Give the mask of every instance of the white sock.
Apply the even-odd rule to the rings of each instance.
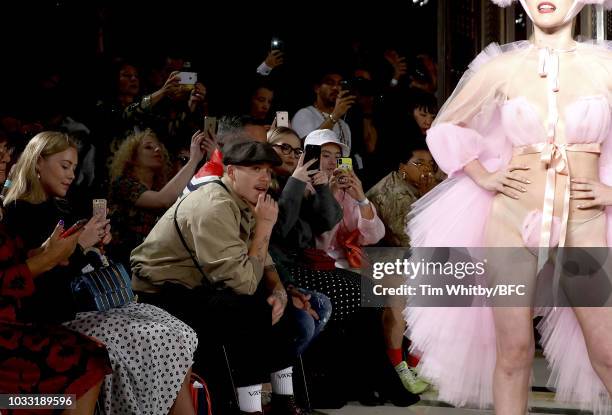
[[[262,411],[262,404],[261,397],[262,385],[260,384],[242,387],[238,387],[237,389],[239,405],[240,410],[246,412],[255,412]]]
[[[273,393],[280,395],[293,395],[292,371],[292,367],[289,367],[276,372],[271,373],[271,384]]]

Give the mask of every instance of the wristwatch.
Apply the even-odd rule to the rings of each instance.
[[[360,207],[369,205],[370,203],[370,202],[366,197],[365,199],[361,201],[357,201],[357,202]]]
[[[329,118],[331,122],[332,121],[333,124],[335,124],[339,121],[338,120],[334,118],[332,114],[329,114]]]

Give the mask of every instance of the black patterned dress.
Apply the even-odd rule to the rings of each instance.
[[[60,325],[29,321],[25,322],[20,318],[23,314],[32,315],[31,310],[24,310],[25,300],[33,295],[36,289],[36,277],[32,276],[25,262],[25,254],[21,240],[10,236],[0,223],[0,394],[75,394],[77,399],[102,380],[111,371],[106,349],[101,342]],[[52,410],[34,412],[37,414],[52,413]],[[20,409],[19,414],[29,413]],[[40,314],[44,314],[45,310],[37,310]],[[3,409],[2,413],[12,413]]]

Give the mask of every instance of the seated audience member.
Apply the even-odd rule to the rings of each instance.
[[[150,305],[134,303],[104,312],[77,312],[70,287],[71,279],[81,274],[83,269],[99,265],[95,247],[107,244],[111,239],[110,226],[104,217],[97,216],[90,219],[79,235],[77,247],[66,267],[55,267],[36,278],[36,291],[29,299],[28,310],[22,310],[22,319],[60,323],[73,330],[103,342],[107,348],[113,373],[105,378],[102,399],[105,413],[136,414],[193,414],[189,385],[190,369],[197,344],[197,337],[189,327],[166,312]],[[12,185],[6,196],[5,203],[6,212],[5,223],[10,232],[22,239],[26,251],[38,249],[60,220],[70,227],[78,218],[71,214],[71,208],[63,199],[75,177],[75,168],[78,163],[76,145],[66,134],[54,132],[41,132],[30,140],[11,174]]]
[[[347,146],[350,154],[351,146],[351,131],[349,125],[342,119],[355,102],[355,96],[349,95],[349,91],[341,91],[341,83],[343,78],[339,73],[332,71],[327,71],[317,82],[314,87],[316,97],[313,105],[300,109],[294,116],[292,120],[292,128],[303,138],[313,131],[320,129],[331,129],[336,133],[342,143]]]
[[[340,268],[361,268],[360,261],[347,257],[347,241],[357,246],[370,245],[377,243],[384,235],[384,225],[377,215],[376,210],[366,197],[361,182],[352,170],[337,169],[337,158],[348,157],[349,148],[340,141],[332,130],[317,130],[310,133],[304,141],[304,145],[314,144],[321,146],[321,157],[320,164],[321,168],[330,178],[330,189],[343,210],[343,218],[334,228],[317,237],[317,248],[324,250],[327,254],[336,260],[336,266]]]
[[[110,215],[114,232],[114,241],[111,247],[111,253],[123,263],[128,264],[130,252],[144,240],[161,214],[174,203],[193,175],[205,152],[202,147],[212,144],[212,140],[199,130],[191,139],[190,156],[184,167],[172,179],[168,177],[170,168],[168,152],[150,129],[143,132],[132,135],[123,143],[115,155],[111,169],[111,183],[109,199]]]
[[[375,308],[361,307],[361,288],[369,286],[371,282],[352,272],[335,267],[335,260],[316,248],[316,237],[335,228],[342,219],[342,209],[331,191],[326,170],[312,170],[313,160],[304,165],[300,139],[295,131],[281,127],[268,132],[269,141],[283,161],[282,165],[275,167],[276,185],[272,191],[279,203],[279,215],[271,238],[270,251],[280,271],[291,275],[297,286],[323,293],[331,299],[333,311],[327,333],[332,339],[316,358],[328,374],[329,384],[342,384],[332,391],[327,391],[324,386],[317,385],[313,393],[316,402],[327,407],[340,407],[350,399],[357,399],[365,404],[374,405],[387,399],[400,406],[405,406],[417,402],[418,398],[406,392],[388,364],[384,355],[380,312]],[[361,361],[358,368],[349,363],[355,360]],[[362,327],[372,327],[367,332]],[[379,398],[374,396],[375,391],[379,393]]]
[[[136,101],[141,94],[141,84],[140,73],[136,65],[127,61],[121,61],[113,64],[109,72],[108,80],[102,83],[107,84],[105,90],[100,92],[104,95],[98,100],[90,123],[96,139],[97,159],[97,166],[100,175],[106,173],[112,161],[112,157],[124,139],[135,132],[135,125],[134,120],[126,116],[125,109]]]
[[[305,145],[318,143],[321,147],[321,167],[330,177],[330,187],[343,212],[343,220],[331,230],[317,237],[317,248],[324,250],[328,255],[335,259],[336,266],[342,268],[361,268],[361,246],[375,244],[384,237],[385,231],[384,224],[378,216],[375,208],[365,195],[361,183],[352,170],[347,171],[337,168],[337,158],[346,157],[348,149],[339,142],[332,130],[318,130],[306,136]],[[403,327],[403,319],[390,319],[389,314],[393,311],[387,307],[383,312],[383,327],[390,360],[407,390],[416,394],[423,392],[428,386],[425,382],[417,378],[415,373],[404,367],[401,346],[401,338],[399,346],[391,341],[393,334]]]
[[[375,207],[385,226],[385,236],[383,240],[385,246],[410,247],[410,241],[406,231],[407,217],[413,203],[435,186],[437,182],[434,176],[438,169],[424,141],[415,141],[411,143],[412,150],[408,151],[404,160],[399,163],[398,169],[390,173],[370,189],[366,194],[368,198]]]
[[[12,165],[12,158],[14,147],[10,142],[7,134],[0,130],[0,182],[3,186],[8,176],[8,174]],[[10,181],[9,184],[10,187]]]
[[[183,191],[183,196],[195,190],[203,184],[209,181],[216,179],[224,174],[223,156],[222,149],[225,147],[240,141],[252,141],[267,142],[266,131],[263,125],[249,116],[225,116],[220,119],[215,143],[217,147],[214,150],[210,158],[196,173]]]
[[[192,86],[181,85],[179,72],[175,71],[171,73],[162,87],[158,90],[127,106],[124,111],[124,118],[132,120],[135,125],[139,125],[141,129],[150,128],[167,147],[172,150],[181,143],[181,137],[188,136],[202,126],[204,116],[206,112],[206,87],[199,82]]]
[[[261,121],[265,124],[271,122],[270,111],[274,97],[274,88],[268,83],[259,82],[253,89],[249,99],[248,115],[254,119]]]
[[[188,322],[208,341],[226,345],[235,381],[240,409],[244,413],[261,413],[261,383],[271,380],[273,392],[272,402],[274,413],[285,414],[300,413],[294,402],[291,363],[295,357],[295,349],[292,344],[297,325],[287,310],[287,292],[268,253],[268,244],[278,213],[277,203],[266,193],[270,184],[271,167],[282,163],[269,144],[247,141],[224,147],[224,161],[227,171],[220,181],[210,182],[176,202],[158,222],[143,243],[132,252],[133,285],[142,300],[158,305]],[[206,358],[199,349],[196,363],[206,365]],[[219,386],[214,377],[208,377],[214,391]]]
[[[9,234],[1,223],[0,225],[0,327],[0,394],[21,394],[26,393],[76,395],[76,410],[64,410],[61,414],[93,415],[101,384],[106,374],[112,372],[104,344],[59,324],[50,324],[38,321],[35,316],[43,316],[49,310],[29,307],[36,306],[28,301],[39,288],[36,283],[46,272],[58,268],[61,274],[61,264],[67,261],[77,246],[79,232],[67,238],[59,238],[65,227],[59,223],[41,247],[28,255],[20,239]],[[37,410],[36,414],[50,414],[51,410]],[[55,298],[56,303],[64,300]],[[26,413],[22,410],[16,413]]]
[[[438,183],[435,174],[437,167],[424,141],[415,141],[411,143],[412,150],[408,152],[408,158],[400,163],[398,170],[389,174],[367,192],[367,197],[376,208],[385,226],[385,236],[382,243],[386,246],[409,247],[410,241],[406,231],[407,220],[412,204]],[[383,318],[387,321],[386,325],[391,328],[387,331],[387,340],[390,358],[406,388],[414,392],[428,386],[424,380],[418,377],[414,368],[419,361],[410,355],[408,361],[404,360],[400,351],[402,346],[405,327],[402,311],[405,307],[405,302],[395,298],[383,312]]]

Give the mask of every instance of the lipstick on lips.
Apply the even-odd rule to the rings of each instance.
[[[556,7],[553,3],[549,2],[542,2],[540,3],[539,3],[537,8],[539,13],[542,14],[546,14],[553,13],[556,11]]]

